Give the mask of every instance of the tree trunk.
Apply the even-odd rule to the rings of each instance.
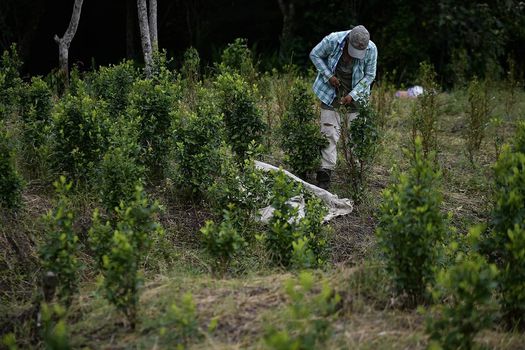
[[[152,48],[154,52],[158,51],[158,36],[157,13],[157,0],[149,0],[149,23],[150,37]]]
[[[126,0],[126,57],[129,59],[135,59],[136,57],[135,37],[136,25],[135,0]]]
[[[295,5],[294,0],[277,0],[283,17],[283,23],[281,35],[280,40],[280,50],[279,55],[281,60],[285,61],[290,59],[293,52],[293,28],[295,16]]]
[[[153,61],[152,60],[152,49],[151,42],[149,25],[148,20],[148,14],[146,0],[137,0],[137,4],[138,16],[140,32],[142,48],[145,64],[145,70],[147,78],[151,77]]]
[[[82,8],[83,0],[75,0],[75,1],[71,18],[69,25],[65,33],[61,39],[55,33],[54,39],[59,47],[59,69],[64,79],[65,86],[68,86],[69,82],[68,57],[69,48],[72,41],[75,35],[77,30]]]

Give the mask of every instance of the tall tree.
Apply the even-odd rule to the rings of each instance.
[[[72,14],[69,25],[65,33],[62,38],[55,34],[54,39],[59,47],[59,67],[60,71],[63,75],[64,79],[64,84],[67,86],[69,82],[68,55],[70,45],[76,33],[78,26],[82,8],[83,0],[75,0]]]
[[[138,17],[139,23],[140,32],[142,48],[145,64],[145,71],[147,77],[151,77],[153,61],[152,56],[152,48],[150,32],[148,17],[148,13],[146,0],[137,0]]]
[[[157,0],[149,0],[149,21],[150,39],[152,46],[152,48],[154,52],[158,50],[158,36],[157,13]]]

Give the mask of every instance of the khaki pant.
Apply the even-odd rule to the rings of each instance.
[[[328,146],[321,151],[321,168],[325,169],[334,170],[337,160],[337,144],[341,134],[341,126],[340,121],[341,121],[339,113],[335,111],[325,109],[321,109],[321,133],[326,136],[329,142]],[[359,113],[355,112],[356,113],[348,113],[344,116],[348,119],[349,123],[357,117]]]

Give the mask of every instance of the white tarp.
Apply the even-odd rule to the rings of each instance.
[[[351,199],[341,198],[327,191],[305,181],[285,170],[282,170],[287,176],[302,184],[304,188],[322,200],[326,205],[329,210],[323,221],[327,222],[338,216],[346,215],[351,213],[353,209],[353,202]],[[289,204],[299,208],[299,218],[304,217],[304,212],[305,204],[303,196],[297,196],[289,199]],[[268,223],[273,214],[274,208],[269,206],[260,210],[261,222]],[[264,171],[279,171],[279,168],[263,162],[255,161],[255,167]]]

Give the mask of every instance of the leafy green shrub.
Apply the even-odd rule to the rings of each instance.
[[[21,111],[21,118],[23,122],[21,126],[22,136],[22,156],[24,160],[24,168],[35,176],[41,178],[43,173],[49,168],[49,159],[52,122],[52,110],[53,104],[51,91],[47,83],[39,77],[33,77],[30,84],[24,84],[24,88],[22,92]]]
[[[183,93],[185,102],[190,106],[190,110],[194,110],[197,106],[198,100],[198,88],[200,85],[201,74],[200,73],[200,57],[198,52],[195,48],[191,47],[185,51],[184,56],[183,63],[181,69],[182,82],[184,86]]]
[[[117,116],[125,111],[128,104],[128,95],[136,79],[138,79],[138,71],[134,66],[132,61],[124,61],[117,65],[111,65],[107,67],[100,67],[98,72],[94,73],[94,77],[92,83],[94,90],[96,96],[105,100],[108,104],[108,113],[111,118],[116,118]]]
[[[100,271],[103,271],[104,267],[104,256],[108,254],[111,250],[112,243],[114,231],[114,229],[110,221],[103,221],[98,208],[94,210],[92,218],[92,225],[88,232],[88,241],[90,249],[94,256],[97,266]]]
[[[506,76],[505,82],[504,101],[504,108],[506,117],[512,118],[514,113],[516,105],[518,101],[517,91],[518,92],[520,87],[524,83],[521,81],[522,77],[518,71],[515,60],[509,56],[507,60],[508,66],[508,70]]]
[[[58,287],[58,297],[68,306],[71,302],[73,295],[78,290],[78,275],[79,263],[77,259],[77,255],[79,247],[78,237],[73,228],[74,213],[71,208],[71,204],[68,195],[73,183],[67,183],[65,177],[61,176],[54,184],[58,198],[57,205],[44,216],[44,220],[47,225],[45,238],[47,239],[42,246],[40,251],[40,255],[43,265],[44,271],[49,272],[56,276]]]
[[[10,49],[3,52],[0,64],[0,109],[0,119],[3,119],[8,116],[19,108],[20,98],[20,92],[22,88],[22,81],[19,72],[22,65],[17,49],[16,44],[13,43],[10,47]]]
[[[67,94],[57,105],[53,117],[53,133],[54,139],[52,160],[55,168],[68,174],[73,178],[82,182],[87,181],[106,152],[109,141],[110,125],[105,103],[89,96],[82,86],[75,95]]]
[[[507,231],[509,242],[505,245],[507,258],[504,264],[504,269],[502,273],[500,282],[501,288],[501,304],[505,319],[510,327],[517,327],[520,329],[525,329],[525,235],[525,224],[515,224],[514,228]]]
[[[10,143],[10,139],[7,134],[0,127],[0,208],[15,209],[20,207],[22,203],[22,199],[21,194],[24,186],[24,182],[16,170],[14,160],[13,148]]]
[[[327,139],[321,134],[317,120],[318,118],[313,108],[313,104],[312,97],[309,92],[309,89],[303,81],[297,81],[292,88],[292,96],[290,105],[282,119],[280,128],[281,140],[281,145],[285,155],[285,161],[290,167],[292,171],[304,179],[307,173],[318,169],[320,164],[320,150],[327,145]]]
[[[525,311],[525,208],[523,204],[525,200],[525,123],[521,122],[518,125],[512,146],[504,145],[502,154],[494,166],[495,176],[495,204],[492,214],[492,229],[487,236],[483,248],[500,267],[501,274],[500,279],[501,297],[500,301],[506,321],[512,326],[516,325],[521,327],[525,325],[525,320],[523,316]]]
[[[175,75],[169,67],[172,64],[173,60],[172,58],[168,58],[166,48],[161,50],[155,50],[153,53],[153,61],[152,74],[151,79],[156,83],[160,85],[168,85],[174,81]]]
[[[430,160],[424,157],[421,138],[417,137],[415,145],[415,151],[411,156],[411,167],[408,173],[399,175],[397,183],[392,185],[383,192],[383,202],[380,207],[379,225],[376,233],[388,273],[392,276],[396,292],[401,296],[405,296],[407,305],[411,306],[426,299],[425,291],[427,284],[433,282],[433,269],[437,265],[440,252],[440,247],[446,231],[445,217],[440,211],[442,196],[438,186],[441,174],[435,170]]]
[[[341,135],[343,154],[343,158],[346,164],[346,169],[348,172],[352,198],[356,201],[360,201],[365,191],[368,176],[371,172],[370,170],[378,150],[379,131],[378,122],[378,116],[370,104],[366,103],[359,106],[359,113],[357,117],[349,123],[348,118],[342,118],[341,127]]]
[[[272,195],[271,205],[275,209],[269,223],[269,231],[264,240],[268,251],[270,252],[272,260],[276,263],[283,266],[289,266],[292,256],[293,248],[292,243],[302,236],[297,228],[298,214],[298,208],[288,203],[289,199],[300,194],[300,187],[294,182],[288,179],[282,170],[275,174]]]
[[[202,235],[201,238],[207,251],[212,257],[214,259],[213,268],[214,273],[222,277],[227,270],[227,269],[232,259],[246,246],[246,242],[238,232],[234,221],[236,220],[235,215],[235,205],[229,205],[228,209],[224,210],[222,222],[218,225],[211,221],[207,221],[204,227],[200,231]]]
[[[313,268],[321,266],[325,264],[327,260],[328,244],[328,240],[330,232],[329,228],[323,225],[324,218],[328,210],[321,200],[316,197],[307,198],[305,205],[305,215],[299,222],[299,230],[303,236],[302,239],[306,248],[307,256],[313,257],[313,260],[305,260],[306,264],[302,264],[301,261],[296,258],[294,260],[296,266],[304,268]],[[293,252],[297,251],[293,245]]]
[[[24,132],[26,136],[26,140],[32,140],[33,144],[37,147],[42,144],[45,137],[45,133],[49,131],[48,129],[52,119],[51,113],[52,111],[52,95],[49,87],[45,81],[39,77],[33,77],[30,84],[24,89],[21,116],[24,123]]]
[[[384,128],[392,112],[394,104],[395,89],[395,85],[387,79],[391,78],[388,74],[384,74],[381,80],[377,81],[374,86],[371,92],[371,96],[370,100],[372,104],[372,108],[377,112],[377,124],[379,128]]]
[[[298,270],[302,269],[306,269],[315,267],[316,263],[315,256],[313,252],[310,248],[310,242],[309,237],[303,236],[292,242],[291,265]]]
[[[271,196],[271,184],[272,180],[261,170],[256,168],[253,158],[253,154],[249,154],[249,158],[245,160],[242,167],[236,163],[228,149],[224,147],[222,149],[222,161],[220,167],[220,174],[206,192],[206,199],[210,204],[213,211],[218,215],[231,204],[235,206],[235,215],[237,219],[234,223],[239,233],[248,241],[255,237],[252,228],[256,227],[255,219],[260,208],[263,208],[269,205]]]
[[[475,77],[470,83],[468,87],[468,105],[466,111],[467,118],[466,139],[466,144],[469,158],[473,163],[474,156],[479,150],[485,134],[485,130],[488,124],[491,110],[487,82],[485,81],[481,82]]]
[[[126,316],[132,329],[135,329],[138,301],[139,297],[138,290],[141,279],[139,272],[143,259],[146,255],[155,237],[162,234],[162,228],[154,218],[160,210],[159,204],[149,202],[141,186],[137,186],[134,200],[125,205],[122,201],[117,211],[118,220],[111,239],[110,248],[102,257],[102,273],[104,277],[104,287],[107,299],[113,304]],[[95,222],[97,225],[90,231],[91,241],[95,243],[94,250],[107,246],[108,226]]]
[[[98,180],[96,186],[100,194],[100,198],[103,205],[107,212],[111,212],[114,208],[118,207],[121,201],[126,203],[133,199],[136,185],[142,185],[142,177],[144,170],[142,166],[137,163],[135,158],[125,148],[117,147],[111,147],[106,153],[101,161],[98,176]]]
[[[173,117],[171,112],[175,109],[176,95],[176,86],[169,83],[156,84],[153,80],[138,80],[133,85],[129,97],[128,118],[137,123],[139,134],[139,143],[141,148],[140,163],[146,166],[146,169],[149,176],[155,179],[162,177],[167,169],[169,152],[172,147],[172,123]]]
[[[221,74],[237,74],[243,77],[245,80],[253,83],[257,77],[257,71],[255,67],[251,51],[247,45],[247,39],[238,38],[232,43],[228,44],[222,53],[220,62],[218,67]]]
[[[306,272],[302,272],[296,281],[292,279],[286,282],[285,290],[290,302],[285,311],[285,326],[279,329],[273,325],[268,327],[264,339],[266,344],[269,348],[278,350],[299,349],[309,350],[320,349],[331,334],[331,323],[334,317],[337,312],[337,308],[340,301],[340,296],[332,290],[326,282],[322,284],[321,289],[318,293],[314,277],[311,273]]]
[[[2,341],[1,343],[6,349],[11,350],[18,350],[18,348],[16,344],[16,338],[15,334],[11,333],[7,333],[2,336]]]
[[[194,47],[190,47],[185,51],[184,56],[183,63],[181,68],[181,72],[183,79],[196,85],[200,78],[200,66],[201,60],[198,51]]]
[[[428,155],[432,151],[436,152],[438,147],[437,136],[437,123],[439,112],[438,96],[439,92],[439,86],[436,81],[436,73],[433,66],[426,62],[422,62],[419,68],[419,79],[423,89],[423,94],[418,96],[415,110],[412,116],[412,135],[414,143],[417,136],[421,137],[424,155]]]
[[[327,244],[327,231],[322,225],[326,209],[317,198],[311,198],[306,201],[305,216],[300,219],[298,207],[289,203],[290,198],[301,195],[302,189],[301,185],[293,182],[281,170],[274,174],[271,205],[275,209],[269,222],[269,231],[263,239],[274,263],[287,267],[292,264],[298,267],[316,267],[324,263]]]
[[[222,141],[223,129],[222,117],[215,104],[212,98],[206,96],[207,92],[204,89],[199,92],[199,102],[195,112],[180,112],[178,117],[174,120],[174,127],[176,131],[174,135],[175,148],[174,152],[178,181],[177,181],[182,187],[190,189],[193,193],[203,193],[212,183],[221,165],[220,149]]]
[[[67,330],[65,318],[66,318],[65,309],[58,304],[54,304],[50,305],[46,304],[42,304],[40,309],[42,320],[42,338],[46,350],[68,350],[72,349],[69,343],[69,338]]]
[[[183,349],[190,341],[194,341],[201,337],[197,315],[196,305],[195,304],[191,293],[187,292],[182,297],[179,303],[175,303],[170,306],[165,317],[162,321],[162,326],[160,330],[160,334],[163,341],[171,347],[175,344],[177,349]]]
[[[254,87],[251,87],[241,76],[236,73],[223,73],[217,79],[216,84],[219,94],[220,108],[224,116],[224,120],[226,128],[226,134],[228,141],[231,145],[233,150],[241,161],[245,158],[250,144],[254,141],[257,145],[261,142],[262,136],[265,129],[265,125],[256,104]]]
[[[465,349],[472,349],[474,345],[474,339],[477,333],[491,325],[495,311],[492,295],[497,285],[497,269],[495,265],[489,264],[480,256],[475,253],[465,257],[461,252],[456,259],[456,264],[445,270],[441,270],[437,277],[437,286],[433,293],[437,304],[432,315],[427,319],[427,331],[430,336],[430,349],[442,349],[446,350]],[[449,300],[446,304],[441,304],[443,299]]]

